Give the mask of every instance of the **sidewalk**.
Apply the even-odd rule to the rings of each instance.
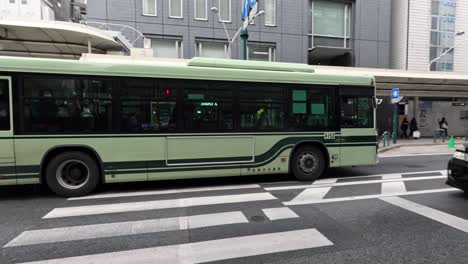
[[[463,140],[465,139],[455,139],[455,148],[453,149],[448,148],[449,143],[449,139],[445,140],[445,143],[438,139],[435,144],[433,138],[424,138],[416,140],[409,140],[399,139],[397,144],[392,144],[389,146],[383,147],[383,143],[380,141],[379,148],[379,156],[382,157],[388,156],[411,155],[425,155],[448,154],[453,154],[456,148],[460,147],[464,144],[468,143]]]

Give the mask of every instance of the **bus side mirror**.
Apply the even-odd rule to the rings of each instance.
[[[382,103],[383,99],[380,99],[375,96],[373,96],[372,105],[373,103],[373,108],[376,108]]]

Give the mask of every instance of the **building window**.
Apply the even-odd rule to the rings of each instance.
[[[228,44],[221,42],[216,42],[200,41],[195,44],[197,45],[196,54],[197,57],[221,58],[226,58],[227,56],[228,48]]]
[[[195,19],[198,20],[207,20],[207,0],[194,0],[195,2],[194,10],[195,12]]]
[[[230,22],[232,21],[231,12],[231,0],[219,0],[219,9],[221,20],[224,22]]]
[[[183,44],[182,40],[178,39],[151,39],[151,46],[153,50],[153,53],[155,57],[166,58],[183,58]]]
[[[268,26],[275,26],[276,24],[276,0],[264,0],[265,6],[265,25]]]
[[[351,27],[351,3],[319,0],[313,0],[311,7],[312,7],[311,12],[312,16],[310,30],[310,48],[319,47],[337,47],[348,48],[350,47]]]
[[[21,3],[21,4],[26,5],[28,4],[28,0],[22,0]]]
[[[157,16],[157,0],[143,0],[143,15],[148,16]]]
[[[169,16],[172,18],[182,18],[183,16],[183,5],[182,1],[184,0],[169,0]]]
[[[272,62],[276,61],[276,49],[274,46],[270,45],[266,45],[250,44],[248,47],[248,60],[264,61],[268,61]]]
[[[454,49],[452,49],[455,44],[455,23],[456,5],[455,0],[450,0],[438,1],[432,0],[432,10],[430,50],[430,61],[431,61],[448,51],[448,53],[433,63],[431,65],[431,71],[453,71],[454,57]]]

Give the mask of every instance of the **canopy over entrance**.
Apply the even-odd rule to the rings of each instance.
[[[0,55],[17,56],[44,57],[74,59],[78,59],[84,53],[95,53],[104,54],[110,51],[122,51],[122,45],[115,40],[112,36],[102,31],[92,27],[76,23],[56,21],[46,21],[0,20]]]

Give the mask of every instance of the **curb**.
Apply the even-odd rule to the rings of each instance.
[[[378,153],[384,153],[391,150],[403,147],[420,146],[440,146],[448,144],[449,143],[443,142],[445,143],[420,143],[402,144],[393,145],[386,147],[382,148],[378,150]],[[464,144],[462,143],[458,143],[459,144]],[[456,141],[455,144],[457,144],[457,143]]]

